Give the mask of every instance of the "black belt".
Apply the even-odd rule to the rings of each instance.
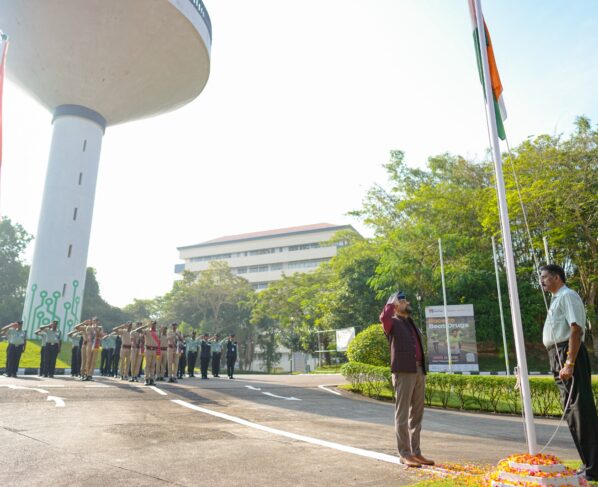
[[[566,345],[568,345],[569,341],[568,340],[566,341],[561,342],[554,344],[553,344],[547,347],[547,350],[550,351],[556,348],[560,348]]]

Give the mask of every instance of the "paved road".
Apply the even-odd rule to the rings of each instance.
[[[325,484],[365,486],[409,485],[426,475],[396,465],[392,405],[358,397],[346,392],[339,394],[333,385],[345,382],[339,375],[267,376],[254,375],[234,379],[186,379],[177,384],[158,383],[158,387],[152,388],[108,378],[86,383],[71,379],[0,378],[0,477],[2,485],[108,486],[113,485],[141,486],[166,485],[192,486],[199,483],[220,486],[320,486]],[[425,414],[422,442],[424,453],[440,462],[494,463],[503,456],[526,450],[521,418],[474,414],[428,409]],[[548,451],[565,459],[577,458],[567,429],[562,426]],[[554,431],[557,421],[537,420],[538,442],[544,444]]]

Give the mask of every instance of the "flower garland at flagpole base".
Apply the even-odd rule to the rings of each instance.
[[[488,476],[488,487],[585,487],[589,484],[585,479],[578,476],[575,470],[567,468],[558,458],[552,455],[538,454],[534,455],[526,454],[515,454],[500,461],[497,466]]]

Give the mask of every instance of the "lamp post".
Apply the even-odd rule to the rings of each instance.
[[[294,319],[292,316],[290,319],[291,326],[290,347],[290,372],[292,375],[293,371],[293,366],[294,358],[293,354],[294,344]]]

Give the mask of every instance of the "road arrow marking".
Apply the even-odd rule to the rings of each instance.
[[[56,407],[65,407],[65,404],[62,398],[55,396],[48,396],[47,399],[49,401],[54,401]]]
[[[44,394],[48,394],[50,393],[46,390],[39,388],[28,387],[10,384],[6,385],[0,385],[0,387],[7,387],[16,390],[16,389],[23,390],[30,390],[38,392]]]
[[[244,386],[249,389],[257,391],[261,391],[261,388],[255,387],[248,385]]]
[[[319,385],[318,384],[318,388],[322,389],[333,394],[341,396],[343,395],[337,391],[335,391],[327,388],[333,386]]]
[[[278,398],[286,400],[300,401],[302,400],[294,397],[287,397],[276,395],[272,393],[268,392],[262,392],[262,394],[277,398]]]

